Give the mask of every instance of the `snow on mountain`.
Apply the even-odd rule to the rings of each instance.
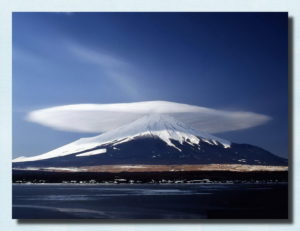
[[[118,128],[93,137],[83,138],[46,153],[31,157],[20,157],[13,160],[14,163],[41,160],[64,156],[80,152],[85,152],[77,155],[76,157],[94,155],[98,155],[106,153],[106,149],[88,151],[103,144],[111,144],[114,146],[134,139],[138,137],[153,137],[158,138],[165,142],[169,146],[181,151],[171,140],[177,141],[181,144],[185,142],[191,145],[200,145],[200,140],[211,145],[223,145],[224,148],[230,148],[231,144],[228,140],[221,139],[207,133],[202,132],[192,128],[185,124],[176,120],[172,117],[166,115],[156,114],[150,114],[152,115],[147,115],[131,123]]]
[[[95,155],[102,154],[107,152],[107,149],[103,148],[105,149],[99,149],[86,152],[79,154],[75,155],[78,157],[79,156],[90,156]]]

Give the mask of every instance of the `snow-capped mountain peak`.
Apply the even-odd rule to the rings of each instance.
[[[161,139],[169,146],[181,151],[181,149],[175,145],[173,141],[177,141],[181,144],[185,142],[191,145],[200,145],[201,147],[200,141],[208,143],[211,145],[223,145],[224,148],[229,148],[231,144],[228,140],[221,139],[207,133],[202,132],[192,128],[183,123],[178,121],[172,117],[160,114],[149,114],[131,123],[96,136],[87,138],[82,138],[76,141],[41,155],[30,157],[20,157],[13,160],[13,162],[23,162],[47,159],[63,156],[90,150],[99,146],[107,144],[112,144],[112,146],[116,146],[120,144],[134,139],[140,137],[152,137]],[[105,154],[104,150],[98,154]],[[83,154],[76,156],[84,156]]]

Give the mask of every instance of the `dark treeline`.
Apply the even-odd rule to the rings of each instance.
[[[169,172],[122,172],[118,173],[100,172],[59,172],[39,171],[35,171],[13,170],[13,182],[36,182],[43,181],[47,183],[60,183],[64,181],[88,181],[93,180],[99,182],[106,182],[113,181],[117,179],[126,179],[122,182],[128,182],[132,181],[136,182],[145,183],[153,181],[158,182],[163,180],[176,181],[187,181],[208,179],[211,181],[218,181],[222,182],[231,181],[273,181],[288,182],[288,171],[278,171],[272,172],[268,171],[246,172],[213,171],[201,171]]]

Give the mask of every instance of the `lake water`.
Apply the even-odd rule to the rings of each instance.
[[[241,218],[261,218],[265,219],[274,218],[288,218],[288,185],[284,183],[279,184],[148,184],[88,185],[53,184],[35,185],[13,184],[13,218],[18,219],[94,219],[198,219],[205,218],[228,218],[232,219]]]

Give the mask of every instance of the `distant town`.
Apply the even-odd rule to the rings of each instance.
[[[116,179],[113,181],[106,181],[100,182],[95,180],[83,181],[78,181],[74,180],[68,181],[63,181],[59,183],[66,184],[146,184],[197,184],[208,184],[212,183],[214,184],[218,183],[223,184],[232,184],[237,183],[235,184],[246,183],[264,183],[262,184],[269,183],[277,183],[281,181],[276,180],[272,181],[274,180],[265,181],[267,180],[260,181],[256,180],[248,181],[241,181],[237,180],[233,181],[212,181],[208,179],[190,180],[189,181],[181,180],[174,181],[170,180],[164,180],[158,181],[152,180],[148,182],[137,181],[124,179]],[[41,180],[25,181],[19,180],[12,183],[21,184],[45,184],[50,183],[45,180]]]
[[[213,171],[171,172],[123,172],[119,173],[97,172],[73,172],[75,173],[67,172],[55,172],[33,171],[29,171],[13,170],[13,183],[22,184],[39,184],[52,183],[75,184],[151,184],[194,184],[201,183],[199,184],[222,183],[263,183],[288,182],[288,171],[262,172],[241,172]]]

